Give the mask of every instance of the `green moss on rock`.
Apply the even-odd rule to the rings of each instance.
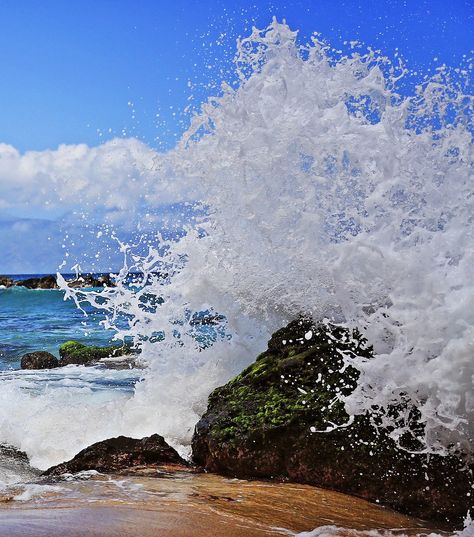
[[[454,457],[426,456],[399,450],[387,431],[379,430],[368,415],[356,417],[351,424],[338,395],[350,394],[357,385],[358,372],[350,366],[346,367],[343,356],[362,356],[368,359],[372,358],[372,349],[361,335],[333,325],[315,325],[311,320],[300,318],[274,334],[268,344],[268,349],[236,377],[210,394],[207,411],[196,426],[192,444],[194,461],[207,469],[238,477],[276,477],[322,486],[356,495],[400,510],[409,514],[459,525],[473,502],[471,497],[472,471],[462,460]],[[324,433],[333,424],[345,426]]]
[[[342,353],[363,353],[368,357],[372,353],[358,333],[350,334],[344,330],[333,327],[330,334],[333,339],[336,335],[337,346],[327,335],[328,327],[317,328],[302,319],[295,324],[300,330],[293,332],[294,323],[290,331],[276,332],[269,344],[269,349],[239,375],[223,387],[214,391],[209,398],[209,405],[227,408],[214,420],[210,435],[215,439],[226,438],[228,442],[238,445],[241,437],[257,429],[265,429],[284,426],[296,422],[301,426],[325,427],[327,421],[343,424],[348,418],[341,403],[335,400],[337,393],[349,393],[354,389],[358,373],[352,368],[343,369]],[[279,346],[278,340],[286,341]]]
[[[83,365],[98,361],[99,360],[104,358],[115,357],[131,354],[131,348],[124,346],[107,346],[103,347],[86,345],[77,341],[68,341],[60,346],[59,350],[60,358],[59,365],[62,366],[72,364]]]

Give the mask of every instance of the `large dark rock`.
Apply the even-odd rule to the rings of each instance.
[[[102,473],[112,473],[125,469],[145,465],[150,466],[173,465],[188,466],[187,462],[171,447],[165,441],[162,436],[156,434],[140,439],[135,439],[122,436],[105,440],[94,444],[81,451],[70,461],[52,467],[45,471],[43,475],[57,476],[66,473],[74,473],[86,470],[95,470]]]
[[[310,320],[299,319],[275,333],[269,342],[267,351],[238,376],[210,395],[207,411],[196,426],[192,444],[194,462],[208,470],[243,478],[256,477],[275,477],[320,486],[355,495],[393,508],[414,516],[461,526],[468,509],[474,507],[472,483],[473,468],[466,466],[460,458],[412,454],[398,448],[387,432],[376,428],[368,416],[356,417],[352,425],[325,432],[329,424],[347,424],[348,418],[342,404],[336,400],[337,393],[348,394],[356,387],[358,372],[350,367],[344,368],[341,353],[362,355],[370,358],[372,351],[360,335],[332,326],[314,326]],[[420,447],[410,438],[404,438],[405,446],[413,448]],[[411,412],[416,424],[416,409]]]
[[[107,346],[103,347],[86,345],[76,341],[68,341],[60,346],[59,351],[60,356],[59,365],[63,366],[72,364],[81,365],[93,364],[104,358],[117,357],[132,354],[132,349],[126,346]]]
[[[24,354],[21,359],[21,369],[28,369],[32,370],[43,369],[47,369],[54,368],[58,367],[59,363],[58,359],[50,353],[45,351],[37,351]]]

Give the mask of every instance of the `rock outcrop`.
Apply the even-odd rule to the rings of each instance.
[[[115,287],[115,283],[110,276],[111,275],[106,274],[97,277],[93,275],[81,275],[77,278],[72,280],[67,281],[69,287],[74,288],[84,288],[95,287],[93,288],[102,287]]]
[[[15,475],[18,481],[23,483],[30,482],[36,478],[41,472],[30,465],[27,454],[11,445],[0,444],[0,466],[2,474],[2,480],[6,477],[4,473],[6,470],[6,474]],[[2,497],[3,495],[2,502],[6,500],[4,494],[6,491],[3,485],[0,494]],[[12,499],[12,496],[7,495],[8,500]]]
[[[178,465],[182,467],[189,467],[188,463],[171,447],[167,444],[162,436],[156,434],[140,439],[135,439],[123,436],[109,439],[93,444],[80,452],[70,461],[52,467],[45,471],[43,475],[56,476],[66,473],[75,473],[86,470],[95,470],[102,473],[111,473],[138,466],[151,466]]]
[[[30,289],[57,289],[59,288],[56,281],[56,277],[52,275],[47,276],[30,278],[23,280],[15,281],[15,285],[20,287],[24,287]]]
[[[118,363],[114,362],[114,359],[119,360],[125,356],[132,355],[134,352],[132,348],[125,346],[91,346],[75,341],[68,341],[59,347],[60,360],[50,353],[45,351],[35,351],[24,354],[21,360],[21,369],[47,369],[66,366],[71,364],[78,365],[92,365],[104,359],[110,358],[110,363],[106,361],[110,367],[127,367],[131,365],[135,365],[133,359]]]
[[[334,326],[316,326],[309,320],[300,319],[275,333],[269,342],[267,351],[260,355],[254,363],[223,387],[217,389],[210,395],[207,411],[196,426],[192,444],[194,462],[211,471],[242,478],[259,477],[273,477],[311,484],[355,495],[415,516],[460,526],[468,510],[474,506],[473,471],[460,458],[413,454],[398,448],[387,432],[376,428],[367,415],[356,417],[351,425],[342,404],[335,396],[351,393],[357,384],[358,372],[351,367],[345,368],[341,354],[355,353],[370,358],[372,351],[360,335]],[[324,433],[330,424],[347,425]]]
[[[4,287],[8,288],[13,286],[13,279],[7,276],[4,276],[0,275],[0,287]]]
[[[89,274],[81,275],[74,279],[67,281],[68,286],[72,288],[87,288],[114,287],[115,284],[109,275],[96,276]],[[11,285],[23,287],[30,289],[59,289],[55,275],[48,275],[46,276],[30,278],[23,280],[18,280],[12,281]]]
[[[52,354],[48,352],[44,351],[37,351],[24,354],[21,359],[21,369],[37,370],[40,369],[48,369],[55,368],[59,366],[59,362],[57,358]]]
[[[131,354],[132,350],[128,347],[124,346],[109,346],[103,347],[86,345],[76,341],[68,341],[60,346],[59,351],[60,357],[59,366],[63,366],[72,364],[81,365],[85,365],[95,363],[104,358],[117,357]]]

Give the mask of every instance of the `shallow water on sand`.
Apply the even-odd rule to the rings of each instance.
[[[99,536],[103,537],[210,536],[218,535],[235,536],[293,535],[316,528],[327,528],[327,535],[354,535],[353,530],[376,531],[373,535],[429,535],[432,531],[425,523],[353,497],[304,485],[230,479],[215,475],[178,472],[173,474],[163,473],[159,478],[146,476],[105,476],[93,473],[83,473],[82,479],[72,478],[43,485],[26,485],[11,489],[0,498],[0,537],[74,537]]]

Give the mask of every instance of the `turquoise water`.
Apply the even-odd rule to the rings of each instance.
[[[75,305],[71,300],[64,301],[64,292],[60,290],[30,290],[19,286],[6,289],[0,288],[0,370],[19,368],[20,360],[24,353],[39,350],[44,350],[52,353],[58,357],[58,347],[66,341],[72,339],[91,344],[106,345],[112,341],[113,331],[107,331],[100,326],[100,322],[105,316],[92,307],[89,312],[86,306],[87,317]],[[22,279],[17,275],[15,279]]]
[[[100,363],[89,366],[75,365],[42,370],[20,370],[21,357],[27,352],[38,350],[49,351],[58,357],[60,344],[72,339],[89,344],[106,345],[113,342],[114,331],[103,329],[100,322],[106,318],[102,311],[88,307],[82,302],[85,314],[70,300],[64,301],[64,292],[60,290],[32,290],[22,287],[0,288],[0,425],[0,445],[11,445],[27,453],[32,466],[43,469],[62,460],[69,459],[86,446],[106,437],[116,436],[126,432],[120,411],[134,396],[136,385],[143,377],[143,369],[130,364],[115,365]],[[9,483],[23,480],[15,467],[3,467],[0,453],[0,490]],[[113,409],[119,410],[113,416]]]
[[[100,322],[105,319],[105,311],[89,307],[81,300],[86,315],[73,302],[64,300],[64,292],[60,290],[32,290],[20,287],[0,288],[0,444],[13,446],[27,453],[32,467],[43,469],[71,458],[82,449],[100,440],[124,434],[138,438],[166,430],[168,422],[176,423],[176,428],[185,431],[179,437],[167,436],[177,447],[184,446],[183,435],[189,435],[190,431],[177,423],[171,409],[181,394],[166,388],[176,375],[174,370],[171,377],[166,359],[150,361],[147,355],[152,345],[147,346],[146,351],[137,356],[136,363],[113,364],[102,362],[87,366],[75,365],[42,370],[20,370],[20,361],[23,354],[35,350],[45,350],[57,355],[60,345],[71,338],[89,344],[105,345],[113,342],[115,331],[104,329]],[[203,350],[218,340],[227,338],[223,324],[202,324],[200,319],[213,312],[204,311],[191,317],[187,329]],[[161,300],[152,294],[143,293],[138,307],[150,314],[157,313]],[[147,391],[149,370],[163,380],[159,388],[152,387],[152,394]],[[169,398],[164,411],[159,410],[155,401],[161,398]],[[0,467],[0,490],[12,480],[3,476]],[[128,319],[126,315],[117,319],[117,325],[126,327]],[[153,343],[162,340],[159,331],[153,337]],[[126,284],[133,285],[136,275],[132,274]],[[199,360],[201,353],[194,350],[195,359]],[[10,473],[15,481],[16,471],[13,467]]]

